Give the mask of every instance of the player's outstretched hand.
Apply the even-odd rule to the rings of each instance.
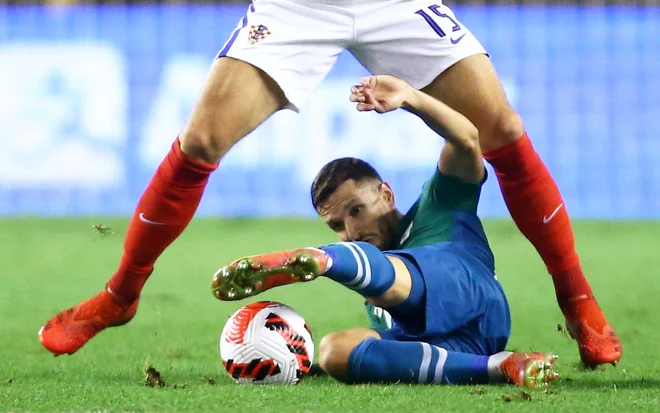
[[[360,85],[351,86],[350,102],[357,103],[357,111],[375,111],[378,113],[386,113],[401,108],[404,104],[412,89],[412,87],[402,80],[395,77],[384,75],[363,78]]]

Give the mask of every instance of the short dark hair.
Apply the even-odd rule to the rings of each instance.
[[[382,182],[382,178],[378,173],[370,164],[363,160],[356,158],[346,157],[333,160],[325,165],[316,176],[311,187],[311,198],[313,207],[318,210],[319,205],[323,204],[336,190],[343,183],[351,179],[358,182],[368,179],[375,179]]]

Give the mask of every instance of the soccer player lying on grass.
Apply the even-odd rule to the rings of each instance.
[[[317,211],[344,242],[313,248],[277,252],[238,260],[216,272],[212,286],[215,296],[222,300],[237,300],[247,298],[274,287],[325,276],[361,294],[371,303],[388,311],[394,322],[393,327],[382,331],[359,328],[328,334],[320,343],[320,366],[332,377],[345,382],[461,383],[509,382],[533,387],[548,384],[558,376],[552,369],[556,357],[538,353],[513,353],[504,351],[510,332],[511,322],[507,299],[495,276],[494,259],[476,211],[482,185],[486,178],[476,127],[466,118],[434,98],[414,89],[402,80],[387,76],[374,76],[353,87],[351,97],[359,111],[389,112],[402,107],[417,115],[446,140],[435,173],[425,186],[418,200],[405,216],[396,209],[392,190],[369,164],[359,159],[347,158],[332,161],[320,171],[312,187],[312,200]]]

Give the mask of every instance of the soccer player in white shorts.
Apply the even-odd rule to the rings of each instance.
[[[529,140],[520,117],[510,105],[484,48],[448,7],[437,0],[307,0],[256,0],[250,6],[213,63],[198,102],[187,124],[154,175],[138,204],[127,231],[124,253],[119,267],[101,293],[55,316],[44,325],[39,334],[42,345],[55,354],[72,354],[103,329],[129,322],[137,310],[140,293],[159,256],[183,231],[195,213],[209,176],[230,148],[277,111],[286,108],[298,110],[325,77],[342,51],[348,50],[373,74],[393,75],[433,96],[464,115],[478,127],[483,155],[494,168],[508,207],[517,226],[536,248],[552,276],[559,304],[566,319],[568,329],[577,340],[582,361],[590,366],[618,362],[622,354],[621,343],[602,313],[581,268],[566,207],[556,184]]]

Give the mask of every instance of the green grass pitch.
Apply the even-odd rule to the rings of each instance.
[[[535,251],[509,221],[486,221],[485,226],[497,259],[498,275],[509,297],[513,315],[513,332],[508,348],[558,352],[561,378],[550,390],[521,391],[513,386],[429,386],[389,385],[344,386],[324,377],[310,377],[297,386],[237,386],[227,377],[218,355],[218,336],[228,316],[243,304],[218,302],[210,293],[211,276],[216,268],[240,256],[334,241],[334,237],[320,222],[289,219],[259,220],[198,219],[162,257],[143,294],[140,311],[130,324],[101,333],[76,355],[53,358],[38,344],[37,330],[51,315],[99,291],[119,261],[126,220],[58,219],[0,219],[0,412],[338,412],[489,412],[530,410],[548,412],[660,412],[659,314],[660,310],[660,222],[576,222],[575,229],[579,252],[597,297],[623,342],[625,355],[618,367],[607,366],[591,372],[580,368],[576,344],[556,328],[563,321],[555,300],[552,283]],[[327,332],[367,324],[360,296],[324,279],[269,291],[257,298],[281,301],[294,307],[307,319],[317,341]],[[163,376],[166,387],[149,387],[144,384],[144,366],[153,365]],[[111,226],[112,231],[102,238],[92,224]]]

